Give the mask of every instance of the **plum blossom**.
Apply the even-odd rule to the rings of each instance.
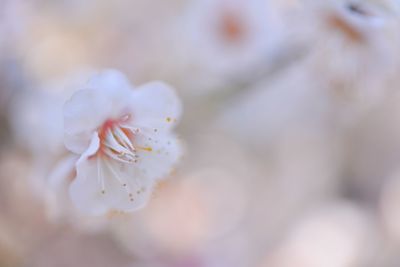
[[[224,75],[234,75],[238,73],[246,72],[249,68],[252,69],[265,61],[269,62],[276,50],[281,38],[281,25],[280,21],[271,7],[269,1],[261,0],[201,0],[193,1],[188,7],[187,15],[182,25],[185,25],[186,37],[189,43],[189,47],[196,48],[196,53],[188,53],[195,57],[194,62],[200,69],[209,70],[211,74]]]
[[[81,211],[96,215],[104,214],[109,211],[132,211],[143,207],[151,195],[152,189],[156,181],[168,175],[181,156],[182,150],[180,143],[172,131],[181,114],[181,103],[173,89],[161,82],[151,82],[133,89],[127,78],[121,73],[115,70],[105,70],[92,78],[84,89],[76,92],[64,106],[65,145],[72,152],[81,155],[76,164],[76,177],[70,186],[70,195],[73,202]]]
[[[318,5],[314,12],[319,12],[320,22],[315,29],[314,37],[310,38],[315,46],[310,58],[313,66],[313,70],[323,70],[328,79],[335,83],[346,84],[351,84],[347,87],[355,87],[354,83],[365,81],[361,86],[364,96],[366,88],[370,88],[372,83],[378,83],[376,91],[381,91],[381,81],[396,71],[398,63],[391,55],[391,53],[397,53],[399,39],[395,27],[397,23],[394,15],[379,5],[367,2],[353,3],[347,0],[346,3],[326,3]]]

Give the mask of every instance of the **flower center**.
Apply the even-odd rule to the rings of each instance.
[[[121,126],[122,120],[107,120],[102,126],[99,131],[100,145],[100,153],[118,161],[124,163],[132,163],[137,162],[137,157],[136,150],[131,140],[133,136],[133,132],[131,130]]]
[[[236,15],[233,11],[228,10],[223,13],[219,23],[219,30],[224,41],[225,41],[229,43],[237,43],[241,41],[244,37],[245,33],[245,29],[244,24],[240,17]]]

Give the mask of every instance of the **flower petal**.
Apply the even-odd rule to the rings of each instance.
[[[150,197],[154,181],[143,175],[137,169],[136,164],[124,164],[102,156],[91,157],[96,153],[98,146],[98,136],[92,139],[91,145],[80,158],[77,163],[77,175],[70,187],[70,195],[73,202],[80,210],[86,213],[97,215],[103,214],[110,210],[129,211],[134,211],[144,206]]]
[[[107,69],[103,70],[96,75],[95,75],[89,80],[87,88],[95,89],[98,90],[102,90],[107,93],[112,97],[115,91],[121,91],[119,90],[128,91],[133,90],[130,82],[125,75],[117,70],[113,69]]]
[[[154,184],[154,180],[141,174],[138,170],[135,163],[128,164],[119,162],[112,160],[104,160],[104,168],[106,177],[106,187],[113,199],[108,201],[110,209],[114,209],[122,211],[133,211],[142,208],[148,201],[151,195]]]
[[[134,144],[137,149],[138,160],[137,165],[138,171],[144,176],[150,177],[153,179],[162,179],[169,175],[183,154],[183,149],[179,140],[172,134],[145,132],[143,131],[136,135]]]
[[[106,211],[107,207],[101,202],[96,200],[96,196],[98,195],[98,186],[97,181],[94,176],[89,173],[87,165],[88,162],[92,163],[95,162],[97,163],[97,159],[90,159],[98,150],[100,146],[100,141],[97,132],[93,136],[90,144],[88,149],[83,153],[79,159],[76,164],[77,170],[77,176],[71,184],[69,191],[70,192],[70,196],[75,205],[83,211],[89,212],[93,214],[100,214]]]
[[[65,144],[68,149],[75,153],[80,154],[84,152],[88,146],[90,141],[91,133],[99,127],[107,117],[111,109],[111,105],[103,95],[98,93],[96,90],[81,90],[74,94],[72,98],[64,104],[64,116]]]
[[[151,194],[154,183],[150,180],[143,177],[139,177],[134,170],[133,164],[121,164],[117,162],[102,158],[97,157],[92,159],[88,159],[80,162],[77,169],[77,177],[72,183],[70,189],[70,196],[76,207],[83,212],[94,215],[100,215],[112,210],[125,211],[134,211],[144,206],[147,202]]]
[[[78,165],[81,161],[82,161],[87,159],[92,156],[96,154],[100,147],[100,139],[97,131],[92,134],[92,137],[88,148],[87,149],[81,156],[77,162]]]
[[[74,94],[70,100],[65,103],[64,108],[64,118],[65,144],[70,151],[80,154],[85,151],[90,141],[91,133],[96,130],[108,119],[117,119],[124,114],[124,110],[129,106],[129,100],[132,93],[127,80],[123,75],[116,71],[108,70],[94,77],[88,85],[89,89],[80,90]]]
[[[100,215],[106,213],[108,208],[107,204],[103,201],[103,198],[100,185],[99,185],[95,166],[98,164],[98,158],[90,159],[83,160],[78,164],[77,169],[77,175],[75,179],[71,184],[69,190],[70,196],[72,201],[77,208],[82,212],[94,215]]]
[[[180,118],[182,111],[182,105],[180,100],[174,90],[167,84],[160,82],[152,82],[147,84],[146,84],[139,87],[134,91],[130,105],[130,108],[133,115],[132,123],[134,126],[145,127],[149,127],[161,129],[169,129],[173,127]]]

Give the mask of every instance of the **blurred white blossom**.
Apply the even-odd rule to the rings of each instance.
[[[187,10],[182,19],[180,37],[183,42],[184,51],[191,73],[187,78],[191,78],[192,84],[199,92],[217,88],[222,85],[227,79],[253,71],[260,67],[264,67],[271,63],[281,39],[281,24],[274,11],[267,0],[196,0],[188,3]]]
[[[135,210],[145,205],[151,194],[155,181],[168,175],[182,154],[182,149],[172,130],[181,114],[181,102],[170,87],[160,82],[152,82],[133,89],[125,76],[116,70],[105,70],[90,80],[85,89],[77,92],[72,97],[64,106],[65,142],[67,149],[81,156],[76,165],[77,175],[70,188],[71,197],[76,206],[83,211],[95,214],[101,214],[111,210],[130,211]]]
[[[400,62],[398,58],[391,55],[398,53],[400,37],[397,33],[398,21],[393,11],[380,5],[378,1],[339,1],[309,2],[309,15],[304,24],[303,36],[309,44],[309,54],[306,59],[304,67],[319,81],[327,86],[333,100],[338,100],[338,104],[345,108],[349,107],[354,110],[368,108],[382,100],[386,93],[392,91],[391,80],[397,76],[397,70]],[[314,20],[318,21],[312,27],[308,27],[309,22]]]

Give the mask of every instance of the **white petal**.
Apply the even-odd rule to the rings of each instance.
[[[77,154],[79,154],[83,153],[88,146],[88,142],[90,142],[90,140],[91,132],[87,131],[80,134],[71,134],[65,133],[64,136],[64,144],[67,149]]]
[[[76,164],[76,170],[77,174],[76,177],[70,186],[69,191],[71,199],[75,206],[83,212],[95,215],[99,215],[107,212],[108,207],[102,200],[102,184],[99,182],[98,171],[99,157],[92,157],[98,149],[100,144],[97,132],[92,139],[88,149],[80,157]]]
[[[163,129],[168,129],[174,126],[180,118],[182,111],[182,105],[180,100],[175,91],[169,86],[161,82],[152,82],[147,84],[146,84],[139,87],[134,91],[130,105],[133,117],[131,121],[136,126],[142,126]]]
[[[70,187],[70,195],[73,202],[77,208],[86,213],[96,215],[103,214],[110,210],[129,211],[134,211],[144,206],[147,202],[151,194],[154,181],[140,174],[135,164],[123,164],[105,157],[91,157],[96,147],[94,140],[94,144],[82,155],[77,164],[77,175]]]
[[[89,145],[86,151],[82,154],[77,163],[78,164],[82,161],[83,161],[96,154],[100,147],[100,139],[97,131],[92,134],[92,137]]]
[[[103,197],[101,192],[101,188],[97,180],[97,175],[95,167],[97,164],[98,158],[94,158],[92,159],[88,159],[80,163],[77,168],[77,175],[75,179],[71,184],[69,191],[71,199],[75,206],[82,212],[94,215],[98,215],[106,213],[109,208],[103,200]]]
[[[114,161],[104,161],[105,168],[106,182],[107,192],[112,196],[112,200],[109,201],[110,208],[122,211],[133,211],[143,207],[148,201],[151,195],[154,184],[154,180],[150,179],[139,172],[135,163],[127,164]]]
[[[112,97],[115,91],[122,90],[132,90],[132,86],[131,86],[130,82],[124,74],[116,70],[112,69],[106,69],[95,75],[89,80],[88,84],[88,88],[104,90],[104,91],[109,93]]]
[[[138,158],[138,169],[143,175],[157,180],[158,179],[166,178],[171,172],[182,156],[183,152],[183,149],[180,141],[172,134],[141,132],[135,136],[135,141],[134,145],[136,146]]]
[[[112,210],[125,211],[134,211],[144,206],[147,202],[151,194],[153,186],[153,182],[144,178],[136,176],[132,168],[132,164],[124,164],[124,168],[116,162],[105,160],[101,158],[95,158],[84,161],[79,164],[77,176],[70,188],[70,193],[72,200],[77,208],[86,213],[96,215],[100,215]]]
[[[89,145],[91,135],[107,118],[111,112],[111,108],[110,104],[104,96],[97,91],[93,90],[81,90],[74,94],[70,100],[64,104],[64,116],[65,144],[68,149],[75,153],[81,154]]]
[[[96,76],[93,82],[89,83],[90,89],[81,90],[75,93],[69,101],[64,104],[64,119],[65,141],[67,148],[73,152],[80,154],[87,148],[89,141],[92,132],[96,130],[108,119],[117,119],[122,116],[129,106],[130,95],[133,93],[129,88],[126,79],[120,74],[116,74],[115,71],[107,71]]]

